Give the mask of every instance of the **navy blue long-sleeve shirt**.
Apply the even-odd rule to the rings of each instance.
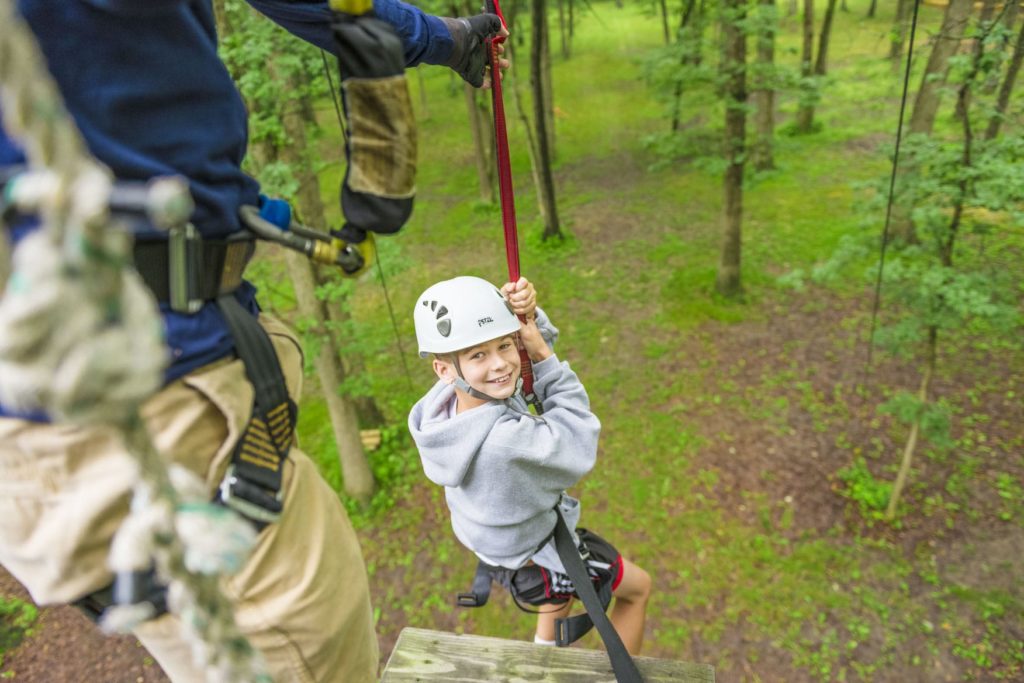
[[[258,204],[259,184],[240,169],[247,145],[247,114],[242,100],[218,54],[213,9],[209,0],[19,0],[17,7],[34,33],[67,106],[93,155],[110,168],[119,180],[144,180],[163,174],[187,177],[196,206],[192,221],[204,237],[219,237],[239,230],[238,206]],[[217,307],[208,305],[192,316],[163,310],[171,362],[168,381],[231,353],[233,345]],[[452,37],[442,21],[398,0],[374,0],[375,15],[394,26],[403,43],[407,65],[444,63],[452,51]],[[330,11],[326,1],[248,0],[254,7],[297,36],[328,51],[335,51],[330,25]],[[0,167],[24,163],[24,156],[0,128]],[[237,294],[243,304],[255,312],[255,290],[246,284]]]

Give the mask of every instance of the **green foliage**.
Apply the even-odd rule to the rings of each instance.
[[[918,422],[921,434],[937,447],[941,449],[951,448],[955,445],[950,433],[951,410],[947,402],[941,399],[937,401],[922,401],[918,395],[904,391],[898,391],[889,400],[877,406],[879,413],[892,415],[907,426]]]
[[[843,492],[844,496],[858,504],[860,510],[863,515],[872,519],[881,520],[891,495],[893,485],[890,481],[878,479],[872,474],[863,458],[858,457],[851,464],[837,472],[837,476],[846,486]]]
[[[3,654],[16,647],[25,639],[32,636],[34,626],[38,618],[38,610],[35,605],[15,597],[0,596],[0,667],[3,667]]]

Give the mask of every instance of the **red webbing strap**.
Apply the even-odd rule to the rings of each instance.
[[[489,54],[491,73],[492,105],[495,128],[496,150],[496,159],[498,171],[499,191],[509,277],[510,282],[517,282],[520,276],[519,253],[510,157],[500,75],[498,45],[505,41],[504,37],[489,38]],[[525,348],[520,341],[519,350],[523,383],[522,390],[524,398],[534,407],[539,414],[543,411],[533,391],[533,376],[532,365]],[[487,0],[487,10],[497,15],[505,27],[506,23],[497,0]]]

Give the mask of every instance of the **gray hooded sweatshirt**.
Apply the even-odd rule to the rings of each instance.
[[[444,486],[453,529],[460,542],[489,563],[515,569],[534,556],[539,564],[563,571],[550,543],[537,555],[556,523],[555,505],[560,503],[569,528],[574,530],[581,512],[578,503],[564,494],[563,490],[576,484],[595,464],[600,422],[590,410],[587,392],[568,364],[553,356],[533,365],[534,389],[544,408],[542,417],[530,414],[520,393],[504,401],[494,401],[455,415],[455,388],[439,380],[411,411],[408,424],[420,454],[425,473],[432,482]],[[551,346],[558,333],[538,308],[536,323]]]

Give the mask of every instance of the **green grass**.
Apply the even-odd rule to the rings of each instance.
[[[38,617],[38,610],[33,604],[14,597],[0,596],[0,670],[4,665],[4,656],[33,634],[33,629]],[[14,676],[10,672],[4,672],[0,677],[7,677]]]

